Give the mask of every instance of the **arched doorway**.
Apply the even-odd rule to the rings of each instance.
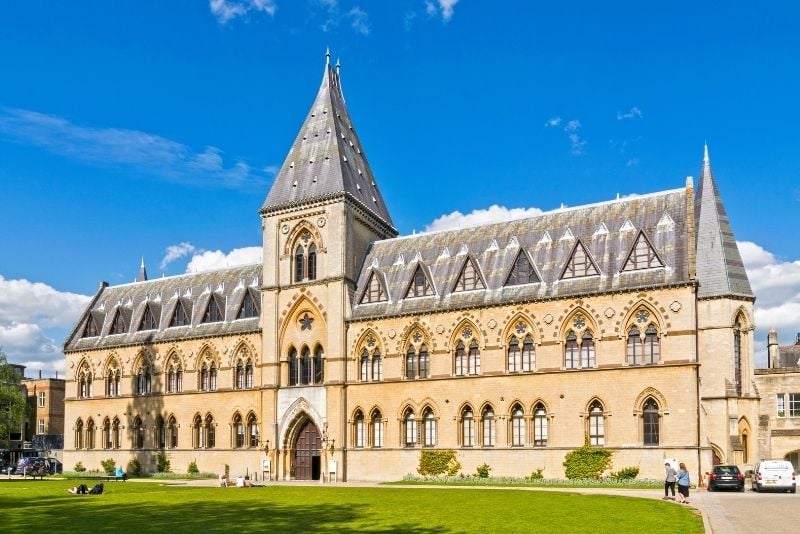
[[[297,435],[294,446],[293,470],[295,479],[300,480],[319,480],[321,473],[321,436],[315,424],[311,420],[307,420],[301,427]]]

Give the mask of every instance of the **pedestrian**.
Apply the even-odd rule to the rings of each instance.
[[[677,477],[678,491],[679,496],[678,498],[678,502],[683,503],[689,503],[688,499],[689,493],[690,477],[687,469],[686,468],[685,464],[681,462],[679,465],[679,469]]]
[[[675,497],[675,486],[677,474],[676,470],[670,465],[669,461],[665,461],[665,475],[664,496],[663,500],[667,500],[670,498],[669,491],[671,491],[671,497],[674,501]]]

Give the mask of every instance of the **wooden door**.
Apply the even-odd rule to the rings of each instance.
[[[295,459],[294,464],[294,478],[298,480],[310,480],[319,478],[319,460],[321,449],[321,437],[316,427],[312,421],[307,421],[299,432],[295,445],[294,452]]]

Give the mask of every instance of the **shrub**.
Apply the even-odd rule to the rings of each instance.
[[[580,448],[572,451],[566,454],[563,464],[565,468],[565,474],[568,479],[598,479],[604,471],[611,467],[611,459],[612,453],[605,449],[593,447],[587,444]]]
[[[449,476],[453,476],[460,470],[461,466],[457,459],[457,454],[455,450],[422,450],[420,457],[419,465],[417,472],[424,477],[433,476],[437,476],[445,474]]]
[[[142,476],[142,467],[140,463],[136,458],[132,458],[129,462],[127,466],[127,473],[131,476]]]
[[[100,462],[103,469],[107,476],[113,476],[115,473],[115,469],[116,467],[114,459],[109,458]]]
[[[157,468],[157,472],[162,473],[169,473],[170,471],[171,463],[169,459],[166,454],[162,452],[157,455],[156,460]]]
[[[187,473],[191,475],[195,475],[199,474],[199,470],[196,461],[192,461],[188,466],[187,471]]]
[[[611,472],[609,476],[610,478],[619,480],[623,479],[628,480],[635,479],[638,475],[641,470],[637,467],[625,467],[620,470],[615,472]]]
[[[476,473],[479,478],[488,478],[491,470],[491,468],[488,464],[484,463],[483,464],[477,467],[476,469]]]
[[[527,478],[530,480],[540,480],[544,479],[543,473],[543,469],[538,469],[534,471],[533,471],[529,477]]]
[[[74,465],[74,470],[79,473],[85,472],[87,470],[86,469],[82,463],[81,461],[77,462],[75,466]]]

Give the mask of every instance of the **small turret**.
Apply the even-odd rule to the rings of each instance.
[[[145,265],[144,259],[142,256],[139,273],[137,275],[135,282],[140,282],[147,281],[148,277]]]

